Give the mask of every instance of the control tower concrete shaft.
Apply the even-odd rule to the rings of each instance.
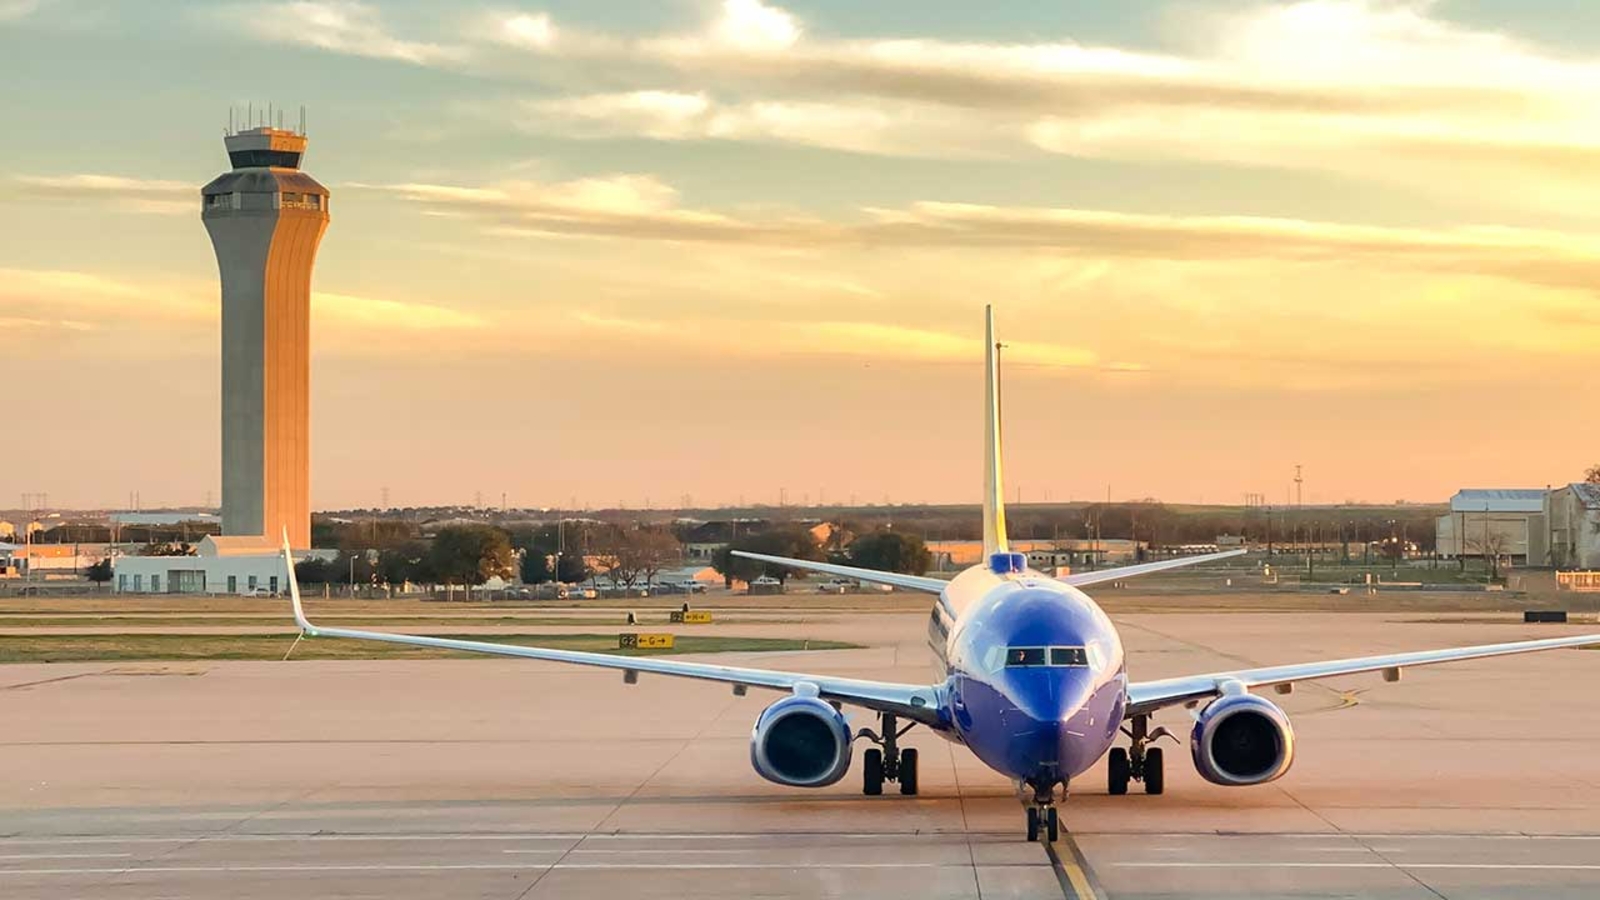
[[[222,526],[224,535],[263,535],[275,542],[285,527],[294,548],[310,548],[309,453],[309,309],[310,283],[316,252],[329,220],[329,191],[299,168],[307,141],[302,134],[264,126],[229,134],[224,138],[232,169],[204,186],[202,217],[214,247],[220,272],[222,316]]]

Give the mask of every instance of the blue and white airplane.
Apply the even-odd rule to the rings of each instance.
[[[1067,785],[1108,753],[1108,792],[1124,795],[1131,781],[1141,781],[1147,794],[1163,793],[1163,752],[1151,743],[1173,733],[1150,724],[1155,712],[1178,704],[1197,710],[1189,737],[1193,763],[1206,781],[1240,787],[1271,782],[1287,773],[1296,754],[1293,728],[1284,710],[1251,690],[1270,687],[1285,695],[1295,682],[1377,671],[1396,682],[1402,668],[1600,643],[1598,634],[1225,671],[1143,682],[1129,680],[1122,641],[1112,621],[1081,587],[1236,556],[1240,550],[1054,577],[1028,569],[1025,555],[1008,549],[1002,489],[997,347],[991,310],[986,313],[985,482],[983,500],[985,562],[947,580],[740,552],[753,560],[934,595],[929,637],[936,663],[936,682],[904,684],[812,674],[314,626],[306,619],[285,539],[293,612],[304,637],[348,638],[618,669],[630,684],[642,673],[729,683],[739,696],[753,686],[785,693],[757,717],[750,740],[750,759],[757,774],[781,785],[816,788],[832,785],[847,775],[855,740],[875,745],[863,752],[864,794],[881,794],[885,780],[897,782],[901,794],[917,794],[917,750],[899,747],[899,738],[917,724],[969,749],[985,764],[1016,782],[1025,801],[1028,840],[1058,837],[1057,788],[1064,799]],[[878,730],[850,728],[843,705],[866,709],[878,719]],[[1113,747],[1121,734],[1130,745]]]

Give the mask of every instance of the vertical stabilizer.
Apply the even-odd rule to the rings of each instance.
[[[985,557],[1009,551],[1006,533],[1002,475],[1001,430],[1001,408],[998,345],[996,341],[992,306],[986,306],[985,357],[985,477],[983,503]]]

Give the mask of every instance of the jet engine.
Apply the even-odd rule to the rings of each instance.
[[[1228,786],[1245,786],[1270,782],[1284,775],[1290,768],[1294,755],[1294,733],[1288,717],[1278,706],[1263,698],[1246,693],[1232,693],[1211,702],[1199,715],[1191,734],[1191,747],[1194,763],[1200,775],[1212,783]]]
[[[837,782],[847,773],[851,760],[851,732],[844,715],[830,704],[816,697],[798,693],[773,703],[758,718],[751,732],[750,754],[753,767],[763,778],[782,785],[798,787],[823,787]]]

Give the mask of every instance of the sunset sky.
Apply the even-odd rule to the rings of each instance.
[[[313,280],[313,507],[445,503],[624,506],[766,502],[976,502],[980,485],[982,305],[993,302],[1006,351],[1007,479],[1028,500],[1113,497],[1236,503],[1249,491],[1280,503],[1300,462],[1307,502],[1442,500],[1460,486],[1528,487],[1573,480],[1600,457],[1600,4],[1579,0],[970,3],[953,0],[467,3],[0,0],[5,166],[0,172],[0,382],[6,395],[0,507],[42,491],[58,506],[193,504],[220,495],[217,268],[199,214],[199,187],[227,167],[221,139],[230,106],[309,107],[307,170],[332,190],[332,217]]]

